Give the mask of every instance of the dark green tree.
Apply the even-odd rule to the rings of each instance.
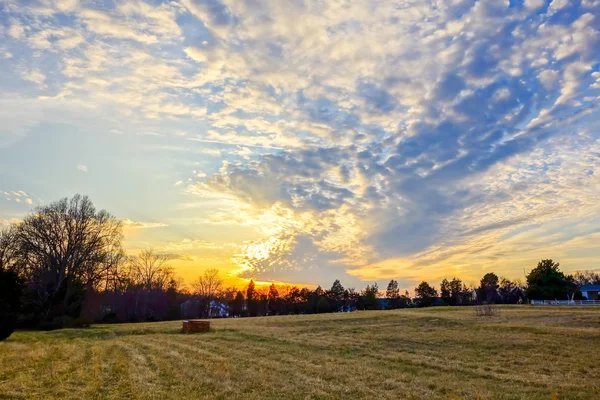
[[[269,314],[273,315],[277,315],[280,314],[281,308],[281,302],[280,300],[279,293],[274,283],[271,283],[273,284],[269,287],[268,300],[268,308]]]
[[[499,278],[495,273],[491,272],[484,275],[480,282],[479,294],[480,300],[488,303],[492,303],[496,302],[497,298],[497,290],[499,286]]]
[[[241,291],[237,291],[237,293],[234,298],[232,302],[231,312],[232,316],[242,316],[244,312],[244,301],[245,301],[243,293]]]
[[[345,290],[344,297],[344,306],[346,310],[354,310],[358,308],[359,307],[360,299],[360,293],[353,288],[348,288],[350,289]]]
[[[454,305],[467,304],[469,303],[469,299],[471,292],[463,282],[459,278],[454,277],[449,283],[450,297],[450,305]]]
[[[445,305],[452,305],[451,298],[451,288],[450,283],[445,277],[440,284],[440,296]]]
[[[313,291],[314,296],[319,297],[324,295],[325,293],[323,289],[322,289],[320,285]]]
[[[309,294],[308,305],[307,303],[309,313],[316,313],[318,312],[319,302],[321,298],[325,296],[325,291],[322,289],[320,285],[319,285],[316,289]]]
[[[316,312],[319,313],[326,313],[330,311],[329,307],[329,303],[325,297],[324,296],[320,296],[318,299],[317,303]]]
[[[22,280],[15,271],[9,270],[4,270],[0,269],[0,342],[10,336],[16,328],[21,304],[21,296],[24,285]]]
[[[527,287],[526,294],[529,299],[534,300],[548,300],[561,299],[566,300],[569,293],[574,283],[559,269],[559,264],[550,259],[546,259],[540,261],[537,265],[527,276]]]
[[[256,292],[254,280],[250,280],[246,292],[246,298],[248,314],[251,316],[256,316],[258,313],[258,295]]]
[[[428,284],[426,281],[422,281],[415,289],[415,296],[418,300],[420,306],[425,307],[433,305],[433,300],[439,295],[436,289]]]
[[[170,320],[175,320],[180,319],[181,315],[180,308],[179,304],[177,300],[178,284],[176,280],[172,278],[169,283],[166,293],[167,301],[167,318]]]
[[[388,300],[390,309],[395,309],[400,307],[401,303],[400,289],[399,289],[397,281],[392,279],[389,283],[386,292],[386,297]]]
[[[269,305],[268,293],[260,293],[258,297],[258,307],[257,314],[255,315],[262,316],[267,315],[268,313],[268,303]]]
[[[331,289],[327,292],[327,296],[331,303],[331,309],[336,312],[341,311],[343,307],[344,303],[344,299],[345,291],[344,287],[341,285],[340,281],[336,279],[333,283]]]
[[[360,299],[361,309],[366,310],[375,310],[379,308],[378,297],[378,293],[379,291],[377,283],[375,283],[371,286],[367,285],[361,294]]]

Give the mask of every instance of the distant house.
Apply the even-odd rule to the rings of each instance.
[[[600,295],[599,297],[600,289],[600,285],[587,284],[582,286],[581,286],[580,290],[582,294],[582,296],[586,298],[588,300],[600,300]]]
[[[218,301],[213,300],[210,304],[210,316],[213,317],[228,317],[229,315],[229,307],[225,304]]]
[[[191,299],[181,304],[180,308],[181,310],[181,314],[183,318],[199,318],[202,304],[200,300],[196,299]],[[229,312],[228,307],[226,304],[219,302],[213,299],[210,303],[209,313],[211,314],[208,316],[212,318],[217,317],[229,317]]]
[[[378,305],[378,309],[383,309],[383,310],[391,308],[390,307],[390,303],[389,299],[385,298],[379,298],[377,299]]]

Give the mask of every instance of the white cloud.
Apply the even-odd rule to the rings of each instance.
[[[552,0],[549,6],[548,11],[548,15],[553,15],[561,9],[569,5],[569,0]]]
[[[38,69],[33,69],[31,70],[22,72],[21,77],[25,80],[35,83],[39,85],[43,85],[46,79],[46,76]]]
[[[15,39],[19,39],[24,36],[25,30],[18,21],[14,20],[13,20],[7,32],[9,36]]]
[[[542,6],[546,5],[546,0],[525,0],[524,3],[525,7],[530,10],[532,11],[540,9]]]
[[[146,222],[132,221],[131,219],[125,218],[120,220],[120,221],[122,225],[125,229],[139,229],[160,228],[167,227],[168,225],[164,223],[156,222]]]
[[[88,171],[88,167],[85,165],[81,164],[77,164],[76,168],[80,171],[87,173]]]

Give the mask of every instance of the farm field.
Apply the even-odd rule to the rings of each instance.
[[[70,329],[48,332],[16,332],[0,346],[0,399],[17,398],[114,399],[176,399],[180,398],[231,399],[332,399],[352,398],[387,399],[591,399],[600,397],[600,307],[557,307],[508,306],[499,308],[499,314],[492,317],[476,317],[471,307],[444,307],[387,311],[362,311],[350,313],[212,320],[212,332],[187,336],[180,333],[181,321],[97,326],[86,329]]]

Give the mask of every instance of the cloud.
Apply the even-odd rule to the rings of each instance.
[[[46,80],[46,76],[39,70],[38,69],[34,69],[29,71],[24,71],[21,75],[21,77],[25,80],[35,83],[39,85],[43,85],[45,80]]]
[[[141,229],[160,228],[167,227],[168,225],[164,223],[156,222],[145,222],[133,221],[127,218],[125,218],[120,220],[122,226],[126,229]]]
[[[15,39],[19,39],[24,35],[25,31],[25,30],[19,22],[13,19],[11,24],[7,32],[9,36]]]
[[[176,252],[186,251],[198,249],[221,250],[227,248],[236,247],[236,245],[229,243],[217,243],[210,241],[199,239],[184,239],[179,242],[169,242],[160,247],[161,251],[178,251]]]
[[[87,173],[88,171],[88,167],[85,165],[81,164],[77,164],[76,168],[80,171]]]
[[[138,31],[123,23],[116,21],[108,14],[95,10],[87,9],[82,12],[81,16],[88,29],[98,35],[123,39],[128,39],[147,44],[155,43],[158,39],[155,35]]]
[[[0,219],[0,229],[3,228],[9,227],[10,225],[14,225],[18,224],[22,222],[22,220],[14,218],[9,219]]]

